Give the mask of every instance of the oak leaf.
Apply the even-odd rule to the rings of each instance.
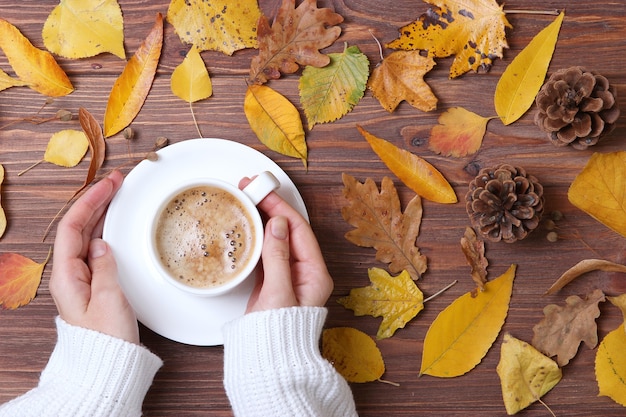
[[[599,346],[596,354],[595,363],[595,374],[599,389],[599,396],[607,396],[619,404],[626,407],[626,354],[626,331],[623,323],[616,329],[610,332],[604,337]]]
[[[235,2],[228,0],[214,0],[210,1],[192,0],[172,0],[167,10],[167,19],[183,42],[196,45],[200,51],[209,50],[219,51],[227,55],[231,55],[238,50],[257,47],[257,22],[261,14],[257,0],[242,0]]]
[[[557,279],[547,291],[545,294],[548,295],[554,294],[566,285],[578,277],[586,273],[598,270],[609,272],[619,272],[626,273],[626,265],[623,265],[600,259],[587,259],[581,261],[569,269]]]
[[[128,62],[120,75],[116,80],[109,95],[104,118],[104,136],[109,137],[119,132],[131,123],[138,113],[143,105],[152,85],[161,53],[163,41],[163,22],[162,15],[158,13],[153,27],[148,35]]]
[[[11,66],[20,80],[27,84],[30,88],[44,95],[52,97],[64,96],[70,94],[74,89],[67,75],[49,52],[34,47],[31,43],[16,27],[0,17],[0,48],[5,54]]]
[[[362,185],[353,177],[344,173],[342,177],[344,185],[343,195],[348,201],[348,205],[342,208],[342,215],[345,221],[356,228],[344,234],[347,240],[361,247],[371,247],[377,250],[376,260],[389,264],[390,273],[397,273],[406,270],[415,281],[427,270],[427,258],[421,254],[415,243],[418,235],[422,216],[422,206],[420,197],[416,196],[407,205],[403,214],[401,210],[399,197],[391,179],[384,177],[381,183],[380,193],[373,180],[368,178]]]
[[[5,172],[4,168],[2,164],[0,164],[0,238],[1,238],[6,230],[7,224],[7,220],[5,212],[2,206],[1,195],[2,184],[4,180]]]
[[[598,344],[597,326],[595,320],[600,314],[598,304],[606,299],[602,290],[596,289],[584,299],[574,295],[567,298],[564,307],[553,304],[547,305],[544,309],[544,319],[532,328],[534,333],[532,345],[549,357],[556,356],[558,365],[565,366],[576,354],[582,341],[592,350]]]
[[[250,75],[251,83],[262,84],[272,79],[278,79],[282,74],[288,74],[296,72],[300,65],[306,66],[323,67],[330,63],[330,58],[318,51],[329,46],[339,37],[341,30],[337,25],[343,21],[343,17],[328,8],[317,8],[316,0],[305,0],[295,9],[295,0],[283,0],[279,10],[271,26],[266,16],[262,15],[259,19],[257,27],[257,35],[259,50],[259,54],[252,59]]]
[[[346,47],[343,53],[337,53],[329,54],[330,62],[327,66],[320,68],[308,66],[304,69],[299,81],[299,90],[301,103],[308,121],[308,126],[311,130],[315,124],[335,121],[350,112],[359,101],[363,97],[369,73],[369,59],[361,52],[357,46]]]
[[[477,287],[480,291],[484,290],[484,285],[487,281],[487,273],[488,261],[485,256],[485,248],[484,241],[476,236],[474,229],[470,227],[466,227],[464,235],[461,239],[461,247],[467,261],[471,268],[471,274],[472,280],[476,283]]]
[[[502,50],[508,47],[505,30],[512,27],[506,18],[503,9],[495,0],[426,0],[424,1],[435,6],[420,16],[418,20],[399,29],[400,37],[386,45],[392,49],[414,50],[426,50],[431,57],[440,58],[456,55],[450,70],[450,77],[455,78],[470,70],[489,69],[494,59],[503,57]]]
[[[21,306],[28,304],[35,296],[41,280],[43,270],[50,257],[51,250],[45,261],[40,264],[35,262],[30,259],[18,254],[10,253],[0,254],[0,305],[5,309],[15,309]]]
[[[339,327],[326,329],[322,332],[322,356],[332,364],[339,374],[343,376],[348,382],[355,383],[362,383],[380,380],[385,371],[385,366],[382,355],[375,342],[370,336],[354,328],[348,327]]]
[[[439,116],[437,125],[432,128],[429,140],[429,149],[445,156],[462,157],[473,154],[478,151],[482,143],[486,130],[487,124],[491,118],[484,117],[460,107],[454,107],[447,110]]]
[[[25,82],[10,76],[5,72],[0,69],[0,91],[4,90],[11,87],[20,86],[26,86],[29,85]]]
[[[568,191],[568,198],[571,203],[611,229],[625,237],[626,237],[626,184],[624,180],[626,176],[626,150],[604,154],[594,153],[589,160],[584,168],[574,180]]]
[[[252,129],[259,140],[269,148],[284,155],[301,159],[306,168],[307,165],[307,148],[304,130],[299,112],[289,100],[279,93],[267,86],[261,85],[250,85],[247,90],[244,101],[244,112]]]
[[[181,99],[190,103],[205,99],[212,95],[212,83],[207,69],[196,45],[192,45],[182,63],[175,68],[172,74],[170,82],[172,92]]]
[[[117,0],[61,0],[48,17],[44,25],[42,33],[44,44],[49,51],[63,57],[75,59],[91,57],[105,52],[109,52],[122,59],[126,59],[124,47],[123,20],[122,12]]]
[[[515,275],[516,265],[512,266],[501,276],[485,284],[484,291],[477,293],[469,292],[458,298],[441,312],[433,322],[427,332],[424,342],[420,374],[426,374],[439,377],[455,377],[467,373],[477,365],[487,353],[496,339],[503,325],[508,312],[509,304]]]
[[[554,361],[547,357],[527,343],[515,338],[507,333],[504,337],[501,347],[501,353],[500,360],[497,366],[497,372],[500,378],[503,399],[508,415],[512,415],[534,403],[558,384],[562,377],[562,371]]]
[[[374,69],[368,82],[368,87],[372,92],[373,96],[378,99],[383,108],[392,113],[404,99],[412,106],[422,111],[427,112],[436,109],[437,103],[437,98],[422,77],[435,66],[435,61],[430,57],[424,57],[417,51],[396,51],[383,59],[379,66]]]
[[[384,317],[375,336],[379,339],[390,338],[398,328],[402,328],[424,308],[424,299],[423,295],[407,271],[403,271],[397,276],[392,276],[382,269],[378,268],[372,268],[367,271],[371,283],[369,287],[353,288],[348,296],[338,299],[338,303],[349,309],[353,310],[356,316],[369,315],[375,317]]]
[[[366,139],[374,151],[391,171],[408,187],[422,197],[435,202],[447,204],[455,203],[458,201],[453,188],[441,173],[433,166],[425,160],[408,151],[399,148],[387,141],[371,134],[357,124],[357,129]]]

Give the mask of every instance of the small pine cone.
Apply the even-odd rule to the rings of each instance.
[[[494,168],[483,168],[469,185],[469,190],[466,195],[466,209],[473,227],[486,239],[496,242],[501,240],[510,243],[524,238],[539,225],[544,206],[543,187],[534,176],[526,174],[524,169],[506,164],[502,164]]]
[[[549,138],[554,145],[559,146],[570,145],[576,149],[584,150],[588,147],[596,144],[601,137],[612,131],[620,114],[616,99],[616,88],[609,85],[608,81],[604,76],[588,71],[581,67],[576,66],[555,72],[542,87],[535,100],[539,110],[535,117],[535,123],[548,134]]]

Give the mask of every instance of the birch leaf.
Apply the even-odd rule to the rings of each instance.
[[[41,264],[35,262],[30,259],[18,254],[10,253],[0,254],[0,305],[5,309],[14,309],[27,304],[33,299],[39,286],[44,268],[49,259],[51,251],[49,253],[47,259]]]
[[[299,112],[288,99],[269,87],[261,85],[250,85],[247,90],[244,102],[244,112],[252,129],[260,141],[269,148],[284,155],[296,158],[300,158],[306,168],[307,162],[307,149],[303,127]]]
[[[346,47],[343,53],[335,53],[329,54],[330,62],[327,66],[320,68],[309,66],[305,68],[299,81],[300,100],[307,118],[309,130],[313,128],[315,124],[335,121],[350,112],[363,96],[369,72],[369,61],[357,46]]]
[[[333,328],[325,329],[322,334],[322,356],[332,364],[339,374],[343,376],[348,382],[355,383],[364,383],[379,380],[385,372],[385,365],[380,351],[370,336],[354,328],[348,327]]]
[[[257,22],[261,15],[257,0],[214,0],[210,1],[192,0],[172,0],[167,10],[167,19],[183,42],[197,46],[199,51],[210,50],[219,51],[227,55],[231,55],[238,50],[257,47]]]
[[[601,342],[596,353],[595,364],[595,373],[598,384],[600,396],[607,396],[622,406],[626,407],[626,354],[626,332],[623,324],[616,329],[608,333]]]
[[[625,237],[626,237],[626,150],[604,154],[594,153],[589,160],[584,168],[574,180],[568,191],[568,198],[571,203],[611,229]]]
[[[407,186],[422,197],[435,202],[447,204],[455,203],[458,201],[453,188],[439,171],[433,166],[425,160],[405,150],[399,148],[387,141],[379,138],[371,134],[358,125],[357,128],[366,139],[374,151],[391,171]]]
[[[187,54],[182,63],[175,68],[171,77],[171,91],[178,97],[185,101],[191,103],[208,98],[212,95],[212,83],[207,69],[197,47],[193,45]]]
[[[494,102],[497,113],[504,125],[508,125],[519,119],[532,105],[538,92],[543,84],[553,54],[564,15],[562,11],[555,20],[532,39],[528,45],[519,53],[507,67],[501,77],[496,87]]]
[[[29,40],[13,25],[3,19],[0,19],[0,46],[17,76],[31,88],[44,95],[52,97],[64,96],[70,94],[74,89],[67,75],[49,52],[41,50],[33,46]]]
[[[0,69],[0,91],[4,90],[11,87],[18,86],[26,86],[29,85],[25,82],[10,76],[6,73]]]
[[[351,289],[349,296],[338,299],[338,303],[349,309],[353,310],[356,316],[369,315],[375,317],[383,317],[377,333],[377,339],[391,338],[397,329],[402,328],[424,308],[423,301],[423,295],[407,271],[403,271],[397,276],[393,277],[384,270],[379,268],[372,268],[367,271],[371,284],[367,287]]]
[[[547,296],[555,293],[578,277],[586,273],[598,270],[609,272],[619,272],[626,273],[626,265],[617,264],[609,261],[597,259],[587,259],[581,261],[566,271],[545,293]]]
[[[109,52],[122,59],[126,58],[124,49],[123,18],[121,8],[116,0],[61,0],[48,17],[44,25],[42,33],[44,44],[49,51],[67,58],[76,59],[90,57],[103,53]]]
[[[127,63],[121,74],[115,82],[109,96],[104,118],[104,136],[109,137],[119,132],[129,125],[139,112],[149,92],[152,85],[161,53],[163,41],[163,22],[162,15],[158,12],[155,24],[134,55]]]
[[[439,377],[453,377],[462,375],[468,372],[478,364],[486,354],[496,339],[504,323],[508,310],[515,274],[516,266],[513,265],[502,275],[494,280],[486,283],[484,290],[475,295],[469,292],[458,298],[438,315],[430,327],[425,337],[420,374],[426,374]]]
[[[44,156],[45,161],[64,167],[72,167],[77,165],[82,159],[86,153],[89,145],[88,139],[83,131],[66,129],[53,134],[48,143]]]
[[[438,117],[438,124],[433,127],[429,140],[429,147],[433,152],[441,154],[445,156],[462,157],[473,154],[478,151],[482,143],[486,130],[487,124],[490,119],[479,115],[460,107],[454,107],[447,110]]]
[[[507,414],[512,415],[534,403],[558,384],[562,377],[562,371],[554,361],[542,354],[529,344],[513,337],[506,333],[501,348],[501,357],[496,369],[500,378],[503,398]]]
[[[6,230],[7,224],[7,218],[1,203],[1,198],[2,194],[1,193],[2,183],[4,180],[5,172],[4,168],[2,164],[0,164],[0,238],[1,238]]]

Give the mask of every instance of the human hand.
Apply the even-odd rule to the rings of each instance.
[[[257,311],[294,306],[324,306],[333,289],[333,281],[328,271],[316,238],[308,222],[293,208],[276,193],[272,192],[258,204],[259,209],[269,217],[265,230],[262,258],[263,270],[257,278],[257,283],[249,300],[246,313]],[[244,178],[239,186],[244,186],[250,181]]]
[[[50,291],[61,317],[70,324],[94,330],[138,344],[139,340],[138,326],[135,315],[118,283],[117,267],[110,247],[101,239],[104,216],[109,203],[124,181],[121,172],[115,171],[89,189],[72,205],[59,224],[54,246],[53,265],[50,281]]]

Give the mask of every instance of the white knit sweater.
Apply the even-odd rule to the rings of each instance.
[[[347,383],[320,354],[318,343],[323,324],[327,313],[325,308],[307,307],[295,307],[248,314],[226,325],[224,331],[225,343],[224,384],[236,416],[329,416],[356,417],[355,405]],[[95,331],[73,326],[57,317],[58,341],[37,387],[0,407],[0,417],[82,417],[95,417],[140,416],[143,399],[163,361],[145,348]]]

